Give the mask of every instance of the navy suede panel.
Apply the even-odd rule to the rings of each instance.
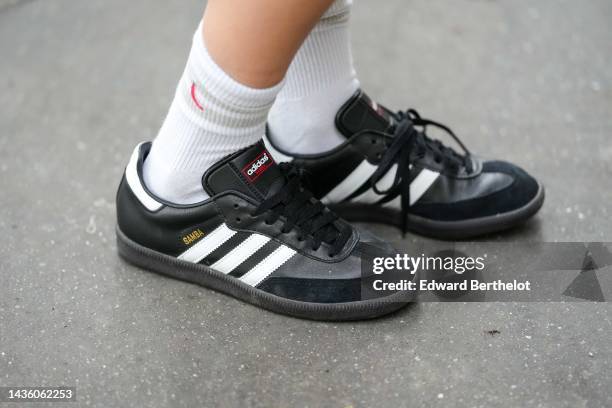
[[[516,210],[530,202],[537,194],[539,186],[535,179],[518,167],[502,161],[492,161],[483,163],[483,172],[496,172],[508,174],[514,178],[514,182],[505,189],[489,195],[450,204],[434,203],[418,203],[409,209],[411,214],[442,221],[454,221],[489,216]]]
[[[278,296],[298,301],[320,303],[335,303],[357,301],[361,300],[361,279],[301,279],[281,277],[270,277],[257,288]]]

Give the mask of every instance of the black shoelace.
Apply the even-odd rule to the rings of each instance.
[[[411,109],[405,112],[399,112],[394,116],[397,122],[394,132],[394,136],[377,169],[370,179],[373,189],[378,195],[400,194],[401,200],[402,232],[407,233],[407,217],[410,204],[410,162],[423,157],[429,152],[433,153],[434,160],[438,163],[442,163],[445,168],[457,172],[464,167],[468,173],[472,171],[472,162],[470,158],[470,152],[450,128],[437,122],[422,118],[416,110]],[[464,151],[464,155],[461,155],[437,140],[432,139],[426,135],[427,126],[435,126],[445,131],[453,138]],[[398,166],[393,183],[389,189],[381,191],[376,185],[396,163]]]
[[[329,256],[333,257],[341,251],[353,232],[347,227],[339,227],[336,222],[340,218],[318,200],[314,200],[312,193],[302,187],[299,171],[296,167],[290,164],[282,163],[281,170],[287,179],[287,183],[276,193],[262,202],[252,215],[257,216],[267,213],[265,221],[268,224],[273,224],[282,216],[285,220],[281,232],[285,234],[289,233],[292,229],[297,228],[299,241],[307,240],[313,250],[318,250],[323,241],[331,246]]]

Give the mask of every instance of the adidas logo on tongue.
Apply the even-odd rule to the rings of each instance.
[[[265,150],[257,156],[258,157],[248,164],[242,169],[242,173],[250,182],[254,182],[258,178],[270,167],[274,164],[274,162],[270,155],[268,151]]]

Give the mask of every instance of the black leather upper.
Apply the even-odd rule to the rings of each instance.
[[[262,142],[258,144],[228,157],[210,169],[203,177],[203,186],[211,196],[209,200],[193,205],[173,205],[153,196],[149,190],[145,192],[164,205],[154,212],[146,208],[136,195],[124,176],[117,194],[117,212],[118,226],[125,235],[139,244],[167,255],[178,256],[199,241],[186,244],[183,237],[199,228],[205,235],[223,224],[239,233],[233,238],[237,242],[253,233],[269,237],[276,247],[281,244],[298,251],[296,255],[270,275],[259,287],[280,296],[320,302],[337,302],[339,298],[348,301],[360,300],[354,286],[361,283],[361,265],[364,248],[368,248],[369,253],[377,253],[383,256],[391,254],[394,249],[368,234],[361,238],[361,233],[342,220],[335,221],[353,232],[339,254],[330,257],[328,244],[324,242],[314,251],[307,241],[300,238],[299,231],[295,228],[287,233],[281,231],[283,218],[270,225],[266,223],[265,215],[253,216],[253,211],[262,200],[282,187],[285,179],[275,163],[266,162],[267,168],[255,177],[249,177],[250,164],[266,151]],[[150,148],[150,144],[142,144],[137,165],[141,182],[142,164]],[[212,264],[223,255],[215,253],[232,248],[221,248],[202,263]],[[250,267],[256,266],[251,262]]]
[[[445,162],[437,160],[435,152],[427,150],[421,155],[414,154],[411,159],[412,169],[408,177],[414,179],[423,168],[440,174],[436,180],[409,210],[410,213],[435,220],[452,221],[488,216],[514,210],[526,204],[536,196],[539,186],[536,180],[520,168],[509,163],[496,161],[486,161],[474,156],[467,157],[471,161],[469,167],[449,168]],[[396,122],[394,114],[382,106],[375,103],[362,91],[358,91],[340,110],[336,118],[336,126],[347,138],[346,142],[329,152],[317,155],[291,155],[285,152],[283,154],[294,157],[293,161],[298,167],[303,168],[311,189],[319,198],[323,198],[340,183],[364,160],[377,167],[394,138],[392,130]],[[368,179],[364,179],[362,185],[355,186],[355,191],[343,202],[343,206],[351,206],[352,200],[372,187]],[[399,192],[395,191],[386,196],[381,196],[380,202],[387,202],[398,196]]]

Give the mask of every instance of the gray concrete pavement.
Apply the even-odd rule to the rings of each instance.
[[[599,407],[612,405],[612,354],[610,305],[577,303],[529,304],[419,304],[380,321],[344,324],[313,323],[270,314],[209,290],[146,273],[123,263],[115,256],[113,203],[116,184],[134,144],[153,137],[163,118],[184,62],[202,5],[197,1],[42,0],[24,1],[0,0],[0,192],[0,385],[77,385],[79,406],[113,407],[246,406],[402,406]],[[473,149],[482,154],[515,161],[539,176],[547,186],[548,199],[539,217],[524,228],[492,239],[530,241],[612,241],[612,3],[607,0],[477,1],[357,1],[353,18],[355,55],[363,86],[377,99],[397,108],[415,107],[451,125]],[[402,239],[395,229],[372,227],[380,235],[391,240]],[[494,337],[484,333],[489,330],[500,330]]]

